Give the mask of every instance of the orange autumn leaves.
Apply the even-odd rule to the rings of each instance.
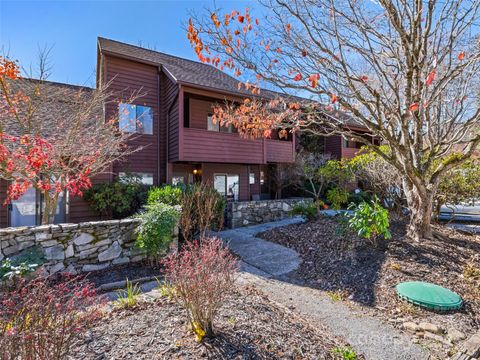
[[[301,110],[300,104],[296,103],[289,104],[286,110],[284,107],[284,103],[276,99],[265,103],[259,100],[246,98],[242,103],[238,104],[229,103],[224,106],[215,107],[212,119],[214,123],[218,123],[222,126],[226,126],[233,125],[242,137],[251,138],[271,137],[272,130],[279,128],[279,137],[288,138],[288,132],[284,127],[286,122],[296,118]]]
[[[6,77],[12,80],[16,80],[19,76],[20,72],[18,64],[15,62],[2,57],[0,57],[0,76],[5,77]]]

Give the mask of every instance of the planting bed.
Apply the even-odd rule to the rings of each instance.
[[[435,226],[436,238],[418,243],[405,238],[405,224],[400,221],[394,221],[391,227],[393,238],[389,241],[382,241],[376,246],[350,232],[335,218],[322,218],[318,220],[274,229],[257,235],[262,238],[295,249],[302,257],[302,264],[291,276],[292,281],[323,290],[335,300],[342,300],[361,305],[363,310],[378,316],[400,328],[409,322],[414,323],[426,322],[438,326],[439,337],[433,339],[447,346],[450,341],[448,333],[471,335],[480,329],[480,236],[460,233],[442,225]],[[403,281],[427,281],[443,286],[460,294],[465,302],[462,310],[448,313],[437,313],[421,309],[398,299],[394,286]],[[419,327],[413,327],[412,335],[420,339],[427,333]]]
[[[102,285],[126,280],[133,281],[137,279],[149,277],[161,277],[161,268],[158,266],[152,266],[145,262],[138,262],[136,263],[132,263],[112,266],[105,270],[89,272],[84,274],[88,280],[92,282],[97,288]]]
[[[336,359],[331,352],[334,348],[346,345],[343,341],[331,335],[319,324],[312,326],[288,310],[272,302],[252,288],[242,286],[223,306],[214,327],[217,335],[214,339],[206,339],[200,344],[196,342],[193,334],[188,330],[184,311],[176,304],[163,297],[153,298],[147,296],[133,310],[114,310],[105,315],[94,327],[80,338],[77,347],[72,351],[77,359],[197,359],[201,358],[220,359]]]

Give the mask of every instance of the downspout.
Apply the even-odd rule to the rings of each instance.
[[[175,102],[178,98],[178,95],[180,91],[180,84],[178,84],[178,86],[177,91],[170,104],[169,104],[167,108],[166,119],[166,141],[165,145],[166,155],[166,164],[165,162],[166,170],[166,182],[168,182],[169,176],[169,130],[170,112]],[[163,67],[161,64],[159,67],[159,73],[163,73]],[[159,147],[159,152],[160,150],[160,145]]]

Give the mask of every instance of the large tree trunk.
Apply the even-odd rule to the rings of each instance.
[[[432,231],[431,222],[433,210],[433,199],[434,191],[423,185],[419,186],[406,181],[403,181],[403,189],[406,197],[409,213],[410,220],[407,229],[407,236],[417,241],[427,238],[432,238]]]

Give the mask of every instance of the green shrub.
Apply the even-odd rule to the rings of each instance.
[[[159,187],[152,187],[148,192],[147,204],[159,203],[158,202],[174,206],[176,205],[180,205],[181,201],[182,194],[182,190],[179,186],[166,185]]]
[[[381,236],[386,239],[391,239],[391,234],[389,230],[389,215],[388,211],[380,205],[379,199],[376,197],[371,203],[363,202],[356,207],[353,204],[350,208],[354,209],[353,215],[349,218],[349,226],[357,232],[359,236],[376,242],[377,238]]]
[[[317,208],[313,202],[301,202],[294,205],[292,210],[291,213],[293,215],[299,215],[305,217],[310,220],[312,220],[316,218],[318,213],[317,212]]]
[[[341,359],[346,360],[357,360],[358,357],[357,356],[355,352],[351,347],[347,346],[343,347],[337,347],[332,350],[332,353],[336,355],[340,356]]]
[[[357,193],[353,192],[349,194],[347,202],[349,204],[354,203],[352,204],[358,205],[363,202],[369,202],[373,199],[372,198],[367,192],[362,192],[364,191]]]
[[[91,208],[105,217],[111,217],[118,219],[128,217],[136,213],[145,205],[149,186],[141,183],[137,176],[126,176],[121,179],[119,179],[111,183],[100,184],[96,184],[91,188],[84,192],[84,198],[89,204]]]
[[[146,211],[137,215],[142,221],[137,230],[137,236],[136,243],[137,247],[146,251],[149,256],[155,259],[167,252],[172,241],[173,232],[180,216],[180,208],[161,203],[156,203],[145,206]]]
[[[180,227],[184,239],[188,241],[197,236],[203,238],[208,230],[215,229],[220,229],[223,225],[226,202],[224,197],[210,185],[201,183],[197,183],[186,187],[182,195],[181,206],[182,212],[180,220]]]
[[[29,274],[33,272],[40,266],[45,263],[45,259],[43,255],[43,251],[38,247],[32,247],[25,250],[20,253],[20,254],[10,258],[4,259],[0,264],[0,281],[5,278],[22,277]]]
[[[341,188],[336,187],[329,190],[328,190],[326,195],[327,199],[331,204],[332,208],[335,210],[340,210],[342,206],[342,205],[347,204],[349,196],[349,192]]]

